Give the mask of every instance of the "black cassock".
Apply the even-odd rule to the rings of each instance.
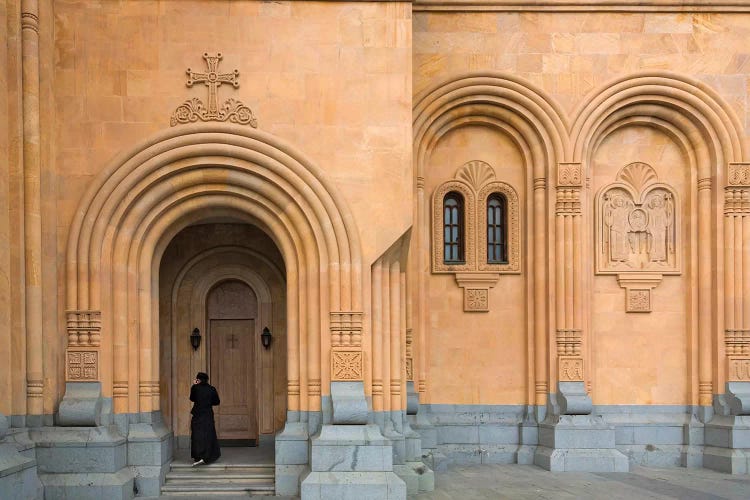
[[[191,412],[192,416],[191,425],[191,455],[195,461],[203,460],[207,463],[217,460],[221,455],[216,432],[212,406],[219,405],[220,401],[217,390],[206,382],[202,382],[191,387],[190,399],[194,404]]]

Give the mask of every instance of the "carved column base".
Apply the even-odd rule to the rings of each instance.
[[[626,312],[642,312],[647,313],[652,311],[652,289],[659,285],[662,280],[662,274],[619,274],[617,277],[618,284],[626,290],[625,307]]]
[[[65,394],[59,406],[57,421],[57,425],[65,427],[98,426],[109,424],[111,419],[111,401],[107,404],[101,394],[101,382],[66,382]]]
[[[333,409],[333,424],[367,424],[368,418],[368,407],[364,391],[364,383],[360,381],[352,382],[331,382],[331,398]]]

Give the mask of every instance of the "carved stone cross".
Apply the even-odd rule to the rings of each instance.
[[[239,72],[236,68],[232,73],[218,73],[218,67],[219,63],[222,58],[222,54],[210,55],[204,52],[203,57],[206,61],[208,69],[206,73],[193,72],[189,67],[186,72],[189,77],[186,83],[187,87],[192,87],[194,83],[199,83],[203,82],[208,88],[209,93],[208,98],[208,103],[207,118],[215,120],[218,116],[218,87],[223,83],[231,83],[235,88],[239,88]]]
[[[219,106],[218,93],[218,87],[223,83],[230,84],[235,88],[239,87],[239,72],[236,68],[232,73],[219,73],[218,67],[222,57],[221,52],[211,56],[207,51],[203,56],[207,65],[207,72],[194,72],[191,68],[187,68],[188,79],[186,83],[187,87],[191,87],[197,83],[204,83],[208,89],[208,105],[206,106],[201,99],[194,97],[186,100],[173,112],[170,122],[171,126],[191,123],[199,121],[214,121],[229,122],[257,127],[257,120],[249,107],[234,98],[229,98]]]

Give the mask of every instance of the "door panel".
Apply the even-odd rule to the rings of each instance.
[[[228,440],[257,440],[258,434],[255,403],[257,399],[254,376],[255,369],[254,356],[255,325],[252,319],[231,320],[227,319],[211,319],[210,324],[210,340],[211,378],[220,396],[221,404],[215,410],[216,423],[218,438]]]

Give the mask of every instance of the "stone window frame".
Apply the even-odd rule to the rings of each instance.
[[[477,248],[483,248],[483,257],[478,260],[478,270],[501,273],[520,273],[520,249],[521,245],[520,232],[520,207],[518,195],[513,187],[505,182],[496,181],[487,184],[482,187],[478,194],[477,200],[484,209],[477,211],[477,227],[482,229],[477,232]],[[494,195],[499,195],[505,198],[506,206],[506,245],[507,262],[501,263],[490,263],[486,254],[487,240],[487,213],[486,208],[489,198]]]
[[[450,191],[443,196],[442,204],[443,206],[443,217],[442,221],[444,242],[443,247],[443,262],[447,265],[459,265],[466,262],[465,253],[466,234],[465,227],[465,203],[463,195],[456,191]],[[449,200],[455,201],[456,205],[455,209],[457,213],[457,220],[455,223],[446,221],[446,205]],[[458,230],[458,234],[456,242],[446,243],[445,240],[446,227],[452,227],[455,225]],[[449,245],[457,247],[457,259],[448,259],[446,253],[446,247]]]
[[[494,180],[494,171],[489,164],[474,161],[466,163],[458,172],[456,177],[460,176],[466,165],[481,163],[491,177],[479,186],[474,186],[459,178],[446,181],[435,189],[432,198],[432,246],[431,257],[433,274],[464,273],[480,273],[519,274],[521,269],[521,218],[519,198],[515,189],[508,183]],[[449,192],[456,192],[464,196],[464,263],[445,263],[443,259],[444,247],[443,216],[443,200]],[[486,228],[487,220],[486,205],[489,198],[494,194],[504,195],[506,202],[507,232],[507,263],[488,263],[486,253],[487,239]]]

